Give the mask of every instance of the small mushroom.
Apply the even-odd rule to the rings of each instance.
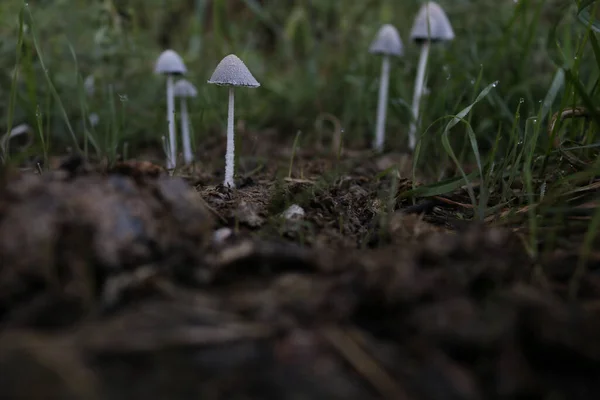
[[[157,60],[155,66],[155,73],[166,75],[167,79],[167,116],[169,133],[169,137],[167,159],[167,169],[174,169],[176,166],[176,146],[174,106],[173,81],[173,77],[176,76],[185,74],[187,70],[181,57],[174,51],[169,49],[164,51]]]
[[[207,83],[230,87],[229,88],[228,117],[227,126],[227,144],[224,185],[232,188],[236,186],[233,179],[234,175],[234,87],[246,87],[255,88],[260,86],[260,83],[255,79],[241,59],[231,53],[220,61]]]
[[[369,50],[370,53],[383,55],[381,75],[380,80],[375,139],[373,143],[374,150],[383,151],[385,136],[385,126],[387,103],[389,83],[390,67],[390,56],[396,56],[398,57],[403,55],[403,45],[399,34],[396,28],[390,24],[386,24],[381,27],[375,39],[371,44]]]
[[[197,96],[197,88],[191,83],[184,79],[179,79],[174,86],[174,96],[180,98],[181,116],[183,155],[185,164],[190,164],[193,160],[193,155],[191,147],[191,142],[189,128],[189,120],[187,108],[187,98]]]
[[[10,149],[9,142],[12,140],[16,140],[16,138],[20,136],[24,136],[24,139],[19,138],[19,142],[14,147],[21,151],[31,146],[33,143],[34,138],[33,134],[33,130],[27,123],[22,123],[12,128],[10,132],[7,133],[0,137],[0,161],[4,163],[10,154]]]
[[[412,120],[409,131],[409,149],[414,150],[416,143],[416,132],[419,115],[419,108],[424,86],[426,68],[429,52],[430,43],[434,42],[449,41],[454,40],[454,33],[448,18],[442,8],[436,2],[430,1],[421,7],[415,19],[411,32],[411,39],[421,46],[421,50],[414,90],[412,109]]]

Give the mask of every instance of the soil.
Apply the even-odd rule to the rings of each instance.
[[[591,256],[588,267],[577,269],[577,254],[567,248],[532,262],[519,229],[473,223],[461,190],[451,197],[408,199],[398,195],[413,187],[410,158],[401,154],[376,155],[347,149],[335,156],[322,149],[299,149],[293,154],[290,146],[248,134],[241,146],[236,189],[221,187],[224,143],[208,143],[198,156],[201,161],[170,176],[150,161],[126,161],[109,168],[72,156],[62,158],[48,171],[6,169],[0,178],[0,398],[107,399],[392,399],[396,400],[593,399],[600,398],[600,261]],[[570,299],[567,291],[575,273],[581,276],[577,300]]]

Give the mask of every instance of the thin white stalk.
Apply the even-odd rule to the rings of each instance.
[[[193,155],[191,147],[191,142],[189,128],[189,120],[187,108],[187,101],[186,97],[182,97],[180,102],[181,106],[181,120],[182,132],[183,152],[184,160],[185,164],[189,164],[193,162]]]
[[[228,113],[227,130],[227,145],[226,156],[225,173],[224,186],[234,188],[235,186],[233,177],[234,177],[234,130],[234,88],[230,86],[229,91]]]
[[[409,133],[409,146],[410,150],[414,150],[416,145],[416,132],[419,119],[419,108],[424,86],[425,75],[430,45],[430,41],[425,41],[422,45],[415,84],[412,107],[412,112],[413,120],[411,123]]]
[[[169,135],[169,152],[167,156],[167,169],[171,170],[176,167],[176,142],[175,119],[174,101],[173,82],[173,75],[167,75],[167,112]]]
[[[385,126],[389,85],[390,65],[390,58],[387,54],[383,56],[380,81],[376,128],[376,137],[374,143],[374,149],[379,152],[383,151],[385,139]]]
[[[168,141],[164,135],[162,135],[161,138],[162,145],[164,153],[168,161],[169,158],[170,152],[170,146],[168,142]]]

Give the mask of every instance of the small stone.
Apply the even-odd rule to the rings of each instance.
[[[214,231],[213,236],[213,244],[218,245],[220,245],[224,243],[228,238],[232,236],[233,232],[232,229],[231,229],[227,227],[223,227],[218,229]]]
[[[237,209],[235,215],[239,222],[247,225],[252,228],[258,228],[264,224],[264,219],[259,215],[257,210],[258,208],[256,204],[249,202],[245,200],[241,200],[239,204]]]
[[[292,204],[289,208],[285,210],[282,214],[283,217],[288,220],[301,219],[305,216],[305,212],[303,208],[296,204]]]

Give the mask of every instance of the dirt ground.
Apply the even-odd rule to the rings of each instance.
[[[298,149],[290,173],[291,147],[268,147],[269,140],[250,136],[240,149],[237,189],[221,187],[224,142],[209,144],[198,154],[201,162],[170,177],[153,163],[128,161],[109,169],[72,156],[59,159],[51,170],[40,175],[35,169],[5,170],[0,177],[0,398],[5,399],[389,399],[397,400],[600,399],[600,261],[593,258],[581,276],[578,301],[568,301],[567,290],[577,266],[576,254],[565,249],[533,263],[517,230],[467,222],[470,209],[461,206],[461,196],[410,200],[397,195],[411,188],[410,161],[402,154],[375,156],[366,152],[345,150],[339,156],[312,149]]]

